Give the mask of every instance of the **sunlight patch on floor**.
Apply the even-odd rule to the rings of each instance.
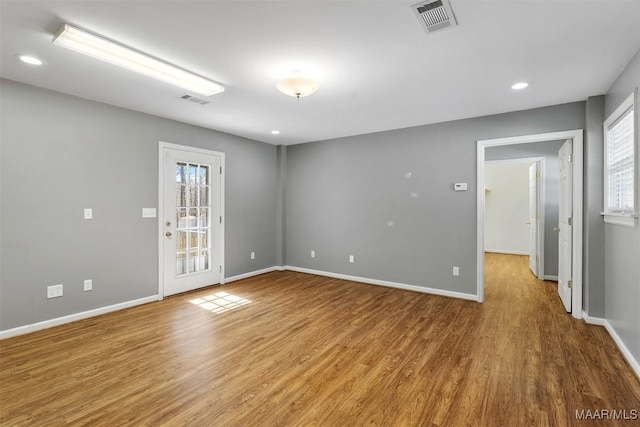
[[[202,308],[215,313],[222,313],[242,306],[251,303],[252,301],[224,292],[217,292],[217,293],[190,300],[189,302]]]

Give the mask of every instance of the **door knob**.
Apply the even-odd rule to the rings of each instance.
[[[166,232],[165,235],[167,237],[171,237],[172,235],[172,233],[170,232]]]
[[[526,224],[531,225],[532,222],[530,221],[526,221]]]
[[[554,227],[553,230],[554,232],[558,232],[560,231],[560,227]]]
[[[169,221],[168,222],[167,220],[166,225],[168,228],[171,224],[171,222]]]

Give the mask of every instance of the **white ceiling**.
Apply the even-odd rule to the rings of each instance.
[[[450,0],[459,26],[427,36],[409,7],[418,0],[357,1],[223,1],[219,0],[181,1],[1,1],[1,77],[275,144],[294,144],[583,100],[589,96],[604,94],[640,46],[640,1],[620,0],[490,0]],[[90,30],[224,84],[226,91],[208,98],[212,103],[202,106],[179,99],[187,92],[53,45],[51,36],[63,22]],[[299,69],[320,81],[320,91],[299,101],[275,90],[276,81]],[[34,54],[47,62],[40,68],[19,62],[17,54]],[[509,86],[523,79],[531,84],[523,91],[512,91]],[[270,135],[271,129],[280,129],[281,135]]]

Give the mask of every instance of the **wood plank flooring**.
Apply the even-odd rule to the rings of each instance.
[[[0,425],[7,426],[103,425],[108,426],[370,426],[639,426],[640,420],[576,420],[576,410],[626,410],[627,418],[640,409],[640,383],[603,328],[586,324],[565,313],[552,282],[538,281],[528,273],[527,257],[487,254],[486,300],[484,304],[291,272],[276,272],[65,325],[0,342]],[[250,302],[235,299],[236,308],[225,311],[213,304],[219,291]]]

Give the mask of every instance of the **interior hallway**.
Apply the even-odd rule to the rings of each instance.
[[[429,425],[450,426],[553,426],[576,425],[575,410],[640,409],[640,383],[603,328],[585,324],[564,312],[553,282],[539,281],[528,273],[527,256],[486,254],[486,303],[480,303],[291,272],[276,272],[165,299],[161,301],[6,340],[0,342],[0,425],[100,425],[349,426],[372,425],[407,426]],[[634,421],[618,422],[594,420],[587,425],[636,425]]]

